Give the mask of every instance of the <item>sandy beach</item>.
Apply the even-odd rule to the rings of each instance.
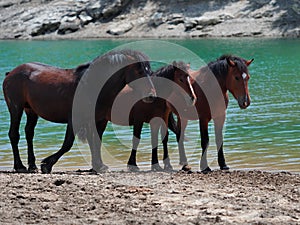
[[[300,224],[300,174],[294,174],[286,172],[278,172],[274,173],[258,171],[233,171],[227,172],[217,171],[207,174],[179,172],[168,173],[162,172],[141,172],[137,173],[121,172],[109,172],[95,175],[80,171],[64,171],[51,174],[19,174],[2,171],[0,175],[0,192],[1,196],[0,209],[0,224]]]

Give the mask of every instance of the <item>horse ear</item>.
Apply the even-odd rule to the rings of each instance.
[[[248,67],[252,62],[253,62],[254,58],[250,60],[246,60],[245,62]]]
[[[235,62],[228,58],[226,58],[228,64],[233,67],[236,65]]]
[[[190,62],[186,64],[187,70],[189,70],[191,65]]]
[[[179,67],[177,66],[177,62],[175,61],[172,62],[173,67],[177,67],[175,68]]]

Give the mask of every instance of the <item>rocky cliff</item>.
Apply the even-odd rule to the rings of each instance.
[[[160,37],[230,37],[234,36],[241,37],[245,36],[288,37],[300,37],[300,7],[299,0],[244,0],[240,1],[234,0],[168,0],[164,1],[153,0],[37,0],[0,0],[0,39],[72,39],[95,38],[126,37],[147,37],[151,38]]]

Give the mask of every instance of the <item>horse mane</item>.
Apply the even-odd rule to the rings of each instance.
[[[174,70],[177,68],[187,73],[187,64],[181,61],[179,62],[175,62],[174,60],[173,64],[169,64],[160,68],[153,73],[152,76],[163,77],[172,80],[174,80]]]
[[[87,62],[89,63],[85,63],[80,65],[75,68],[74,75],[79,76],[77,77],[82,77],[85,72],[89,67],[91,64],[91,62]]]
[[[215,78],[223,78],[227,76],[229,66],[228,61],[229,60],[233,61],[236,65],[240,71],[248,72],[248,69],[245,63],[245,61],[244,59],[231,54],[225,54],[215,60],[216,61],[209,62],[207,66],[201,69],[203,72],[203,69],[206,73],[208,69],[217,77]]]
[[[74,69],[74,74],[78,77],[79,81],[84,74],[89,68],[93,62],[97,61],[98,62],[102,62],[104,66],[108,64],[107,63],[111,65],[115,65],[124,64],[128,60],[128,56],[133,57],[136,61],[141,63],[143,64],[148,63],[149,65],[149,60],[148,56],[147,56],[141,52],[129,49],[125,49],[121,50],[113,50],[103,55],[96,57],[93,61],[85,63],[81,65],[80,65]]]
[[[132,57],[134,59],[138,62],[144,63],[142,62],[148,62],[149,60],[148,56],[147,56],[144,54],[142,52],[129,49],[123,49],[121,50],[113,50],[107,53],[96,58],[94,61],[97,60],[98,62],[98,60],[102,61],[103,60],[108,62],[109,64],[114,65],[122,64],[122,63],[126,62],[127,59],[128,61],[128,56]]]

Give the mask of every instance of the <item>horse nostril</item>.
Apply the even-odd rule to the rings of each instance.
[[[149,94],[148,95],[148,96],[143,98],[143,101],[146,103],[151,103],[155,100],[156,96],[155,94],[151,93]]]

